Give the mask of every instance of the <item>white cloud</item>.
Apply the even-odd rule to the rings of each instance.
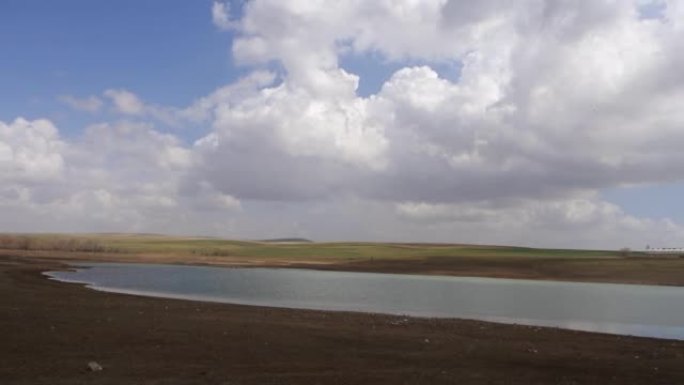
[[[9,124],[0,122],[0,209],[3,213],[0,219],[0,227],[6,231],[139,231],[153,229],[163,229],[170,232],[194,232],[193,228],[202,222],[207,210],[212,210],[211,216],[217,216],[216,223],[225,223],[226,215],[240,207],[240,202],[230,195],[206,188],[192,190],[182,186],[183,177],[192,165],[192,154],[175,136],[157,131],[150,124],[126,122],[96,124],[87,128],[82,136],[68,141],[60,138],[57,128],[48,120],[28,121],[20,118]],[[200,203],[204,211],[200,212],[197,207]]]
[[[244,36],[233,45],[238,59],[249,62],[281,61],[287,71],[285,83],[292,97],[303,88],[318,101],[331,100],[341,104],[353,99],[366,105],[364,114],[381,117],[374,123],[391,156],[388,166],[441,175],[447,172],[474,191],[486,189],[492,178],[519,178],[529,185],[539,183],[546,192],[565,193],[568,188],[591,189],[628,183],[669,181],[673,176],[652,171],[663,169],[663,153],[651,158],[644,141],[671,143],[674,128],[684,120],[664,103],[669,121],[648,122],[655,100],[676,101],[674,93],[654,86],[663,75],[663,66],[678,59],[676,50],[671,49],[672,24],[640,20],[633,2],[549,3],[539,8],[530,2],[510,3],[490,2],[464,13],[459,2],[381,3],[308,4],[262,1],[248,4],[243,21]],[[350,96],[357,80],[338,69],[337,57],[341,46],[351,46],[355,51],[376,50],[390,59],[408,57],[430,61],[461,60],[464,68],[458,84],[442,79],[429,67],[400,69],[378,95],[368,100]],[[325,145],[313,139],[327,130],[295,122],[307,132],[302,141],[324,149]],[[435,188],[455,192],[453,199],[441,194],[433,199],[448,201],[461,198],[458,186],[446,185],[435,177]],[[405,174],[393,179],[410,185],[424,177]],[[679,152],[669,151],[667,165],[679,160]],[[324,143],[341,143],[332,137],[322,137]],[[567,178],[558,178],[558,169],[566,170]],[[369,26],[382,26],[392,31],[373,29]],[[398,38],[409,31],[412,38]],[[284,126],[289,118],[278,117]],[[638,161],[645,170],[635,170]],[[642,115],[634,120],[636,111]]]
[[[278,60],[286,71],[281,84],[262,88],[240,101],[216,104],[213,132],[196,146],[202,157],[197,171],[222,191],[247,199],[308,199],[344,195],[392,202],[417,201],[439,208],[451,205],[497,205],[515,200],[519,210],[533,216],[546,211],[522,202],[565,202],[561,207],[580,210],[583,195],[608,187],[642,183],[665,183],[683,178],[682,153],[684,115],[676,108],[684,81],[672,78],[682,50],[673,49],[681,33],[668,3],[667,19],[645,20],[639,16],[638,4],[629,1],[578,3],[489,1],[466,7],[458,1],[306,3],[291,1],[256,1],[247,4],[233,50],[237,61],[256,65]],[[372,52],[389,61],[420,60],[429,65],[398,70],[377,94],[365,99],[355,95],[358,77],[339,68],[339,55]],[[439,63],[461,61],[462,73],[457,82],[441,78],[434,69]],[[562,211],[555,212],[565,223],[575,223],[580,212]],[[600,211],[608,221],[619,222],[629,218]],[[609,204],[594,205],[609,211]]]
[[[50,121],[42,119],[31,121],[22,118],[18,118],[8,124],[0,121],[0,183],[7,184],[19,181],[30,183],[56,179],[63,175],[64,163],[63,153],[65,145],[60,139],[57,129]]]
[[[120,114],[130,116],[141,118],[152,118],[172,126],[178,125],[185,115],[176,108],[170,107],[164,107],[152,104],[145,103],[142,99],[132,92],[124,89],[108,89],[103,94],[112,102],[114,111]]]
[[[64,141],[49,123],[21,122],[0,126],[6,133],[0,144],[0,165],[14,176],[66,175],[78,183],[55,183],[39,192],[25,181],[0,190],[0,199],[58,205],[83,213],[97,208],[118,221],[173,230],[212,217],[202,228],[246,230],[296,228],[325,236],[324,229],[339,231],[345,226],[323,225],[324,217],[341,216],[340,222],[386,239],[407,236],[428,240],[449,240],[456,234],[485,242],[562,244],[572,246],[618,244],[622,233],[639,242],[662,233],[683,242],[681,227],[668,219],[639,219],[596,197],[600,189],[639,184],[661,184],[684,180],[684,113],[680,101],[684,96],[684,11],[679,1],[668,1],[661,9],[662,17],[643,18],[643,1],[483,1],[473,4],[455,0],[397,1],[343,1],[255,0],[244,4],[238,21],[226,2],[213,2],[212,21],[221,29],[234,29],[233,56],[252,72],[181,109],[147,103],[129,90],[109,89],[103,94],[118,113],[137,122],[104,123],[90,127],[80,139]],[[361,97],[356,93],[361,76],[340,67],[341,55],[365,55],[400,67],[373,96]],[[209,132],[190,147],[148,122],[207,124]],[[458,79],[439,75],[444,63],[461,68]],[[288,206],[281,221],[264,214],[279,204]],[[213,209],[231,211],[230,219],[213,216]],[[16,155],[20,141],[26,153],[39,155],[21,158]],[[176,227],[162,221],[174,216],[182,219]]]
[[[397,205],[398,213],[410,219],[429,222],[470,222],[491,223],[492,227],[504,228],[514,226],[529,228],[567,227],[600,225],[607,222],[614,226],[620,224],[628,226],[638,225],[639,221],[625,214],[618,206],[589,197],[560,200],[532,200],[520,199],[494,202],[490,201],[469,202],[464,204],[433,204],[422,202],[404,202]]]
[[[141,115],[144,111],[145,107],[143,102],[133,93],[129,91],[121,89],[109,89],[104,92],[104,95],[112,101],[117,112],[128,115]]]
[[[276,76],[273,72],[257,70],[234,83],[220,88],[205,97],[200,98],[184,109],[178,112],[178,117],[184,119],[196,122],[203,122],[214,118],[215,110],[220,106],[239,103],[243,99],[254,96],[256,90],[272,85],[275,82]]]
[[[234,28],[237,26],[237,21],[231,20],[230,9],[230,4],[225,2],[220,2],[214,1],[212,7],[212,20],[215,26],[219,27],[218,28],[226,30]]]
[[[504,202],[471,202],[467,204],[432,204],[421,202],[404,202],[397,205],[396,209],[399,216],[415,222],[420,228],[428,228],[435,234],[443,236],[451,230],[458,239],[478,238],[484,243],[536,245],[555,247],[586,248],[615,248],[620,246],[641,249],[647,244],[679,244],[684,236],[684,228],[667,218],[659,219],[637,218],[626,213],[616,205],[602,201],[591,195],[580,198],[547,201],[539,200],[519,200]]]
[[[67,95],[63,95],[59,97],[59,100],[68,105],[72,108],[78,110],[93,113],[97,112],[101,109],[103,105],[103,101],[99,97],[95,96],[91,96],[84,98],[77,98],[73,96]]]

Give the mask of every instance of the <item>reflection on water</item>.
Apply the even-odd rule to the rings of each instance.
[[[152,296],[200,300],[216,302],[309,309],[357,311],[445,318],[460,318],[543,326],[551,326],[571,329],[684,340],[684,288],[678,287],[560,282],[500,279],[316,271],[295,269],[251,268],[226,268],[168,265],[122,264],[79,264],[75,271],[45,273],[51,277],[62,281],[85,283],[98,290]]]

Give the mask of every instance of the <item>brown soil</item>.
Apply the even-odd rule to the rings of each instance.
[[[439,275],[485,277],[523,279],[638,284],[684,286],[684,259],[644,257],[634,258],[501,258],[496,259],[473,257],[442,257],[436,256],[421,259],[407,260],[368,260],[329,264],[307,265],[303,264],[299,267],[313,268],[327,270]],[[290,267],[298,267],[295,262]]]
[[[0,258],[0,384],[394,384],[684,384],[684,342],[679,342],[457,320],[433,320],[364,314],[275,309],[147,298],[92,291],[81,286],[50,281],[40,274],[43,270],[58,268],[57,263],[17,258]],[[91,372],[86,368],[89,361],[96,361],[104,367],[103,371]]]

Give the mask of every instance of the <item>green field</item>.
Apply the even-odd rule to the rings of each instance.
[[[353,271],[535,279],[675,285],[684,285],[684,259],[675,257],[653,257],[640,252],[627,252],[623,250],[590,250],[552,249],[500,246],[445,244],[347,242],[297,242],[241,241],[202,237],[184,237],[147,234],[0,234],[0,254],[9,257],[48,258],[66,261],[73,260],[194,264],[300,267]]]
[[[72,235],[50,234],[0,234],[0,248],[6,249],[85,252],[99,252],[146,255],[231,257],[301,261],[315,260],[321,261],[382,260],[386,259],[399,260],[433,257],[525,258],[575,258],[619,257],[618,251],[546,249],[519,247],[445,244],[338,242],[315,243],[311,242],[283,243],[260,241],[240,241],[198,237],[182,237],[140,234],[82,234]]]

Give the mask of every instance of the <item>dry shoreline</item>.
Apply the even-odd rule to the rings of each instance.
[[[0,257],[19,257],[60,262],[101,262],[179,264],[227,267],[264,267],[297,268],[337,271],[477,277],[560,281],[675,286],[684,286],[684,259],[641,257],[592,260],[586,259],[513,259],[490,260],[477,258],[450,258],[438,256],[420,259],[391,259],[343,261],[280,259],[273,260],[235,256],[227,257],[184,255],[119,253],[96,253],[41,251],[24,251],[0,249]]]
[[[118,384],[122,383],[153,384],[451,384],[672,384],[684,382],[684,343],[680,342],[471,321],[422,319],[367,314],[278,309],[139,297],[92,291],[77,285],[54,282],[41,275],[42,271],[61,267],[58,262],[33,259],[0,257],[0,328],[5,336],[0,348],[0,384]],[[100,372],[88,372],[85,365],[94,359],[106,369]]]

